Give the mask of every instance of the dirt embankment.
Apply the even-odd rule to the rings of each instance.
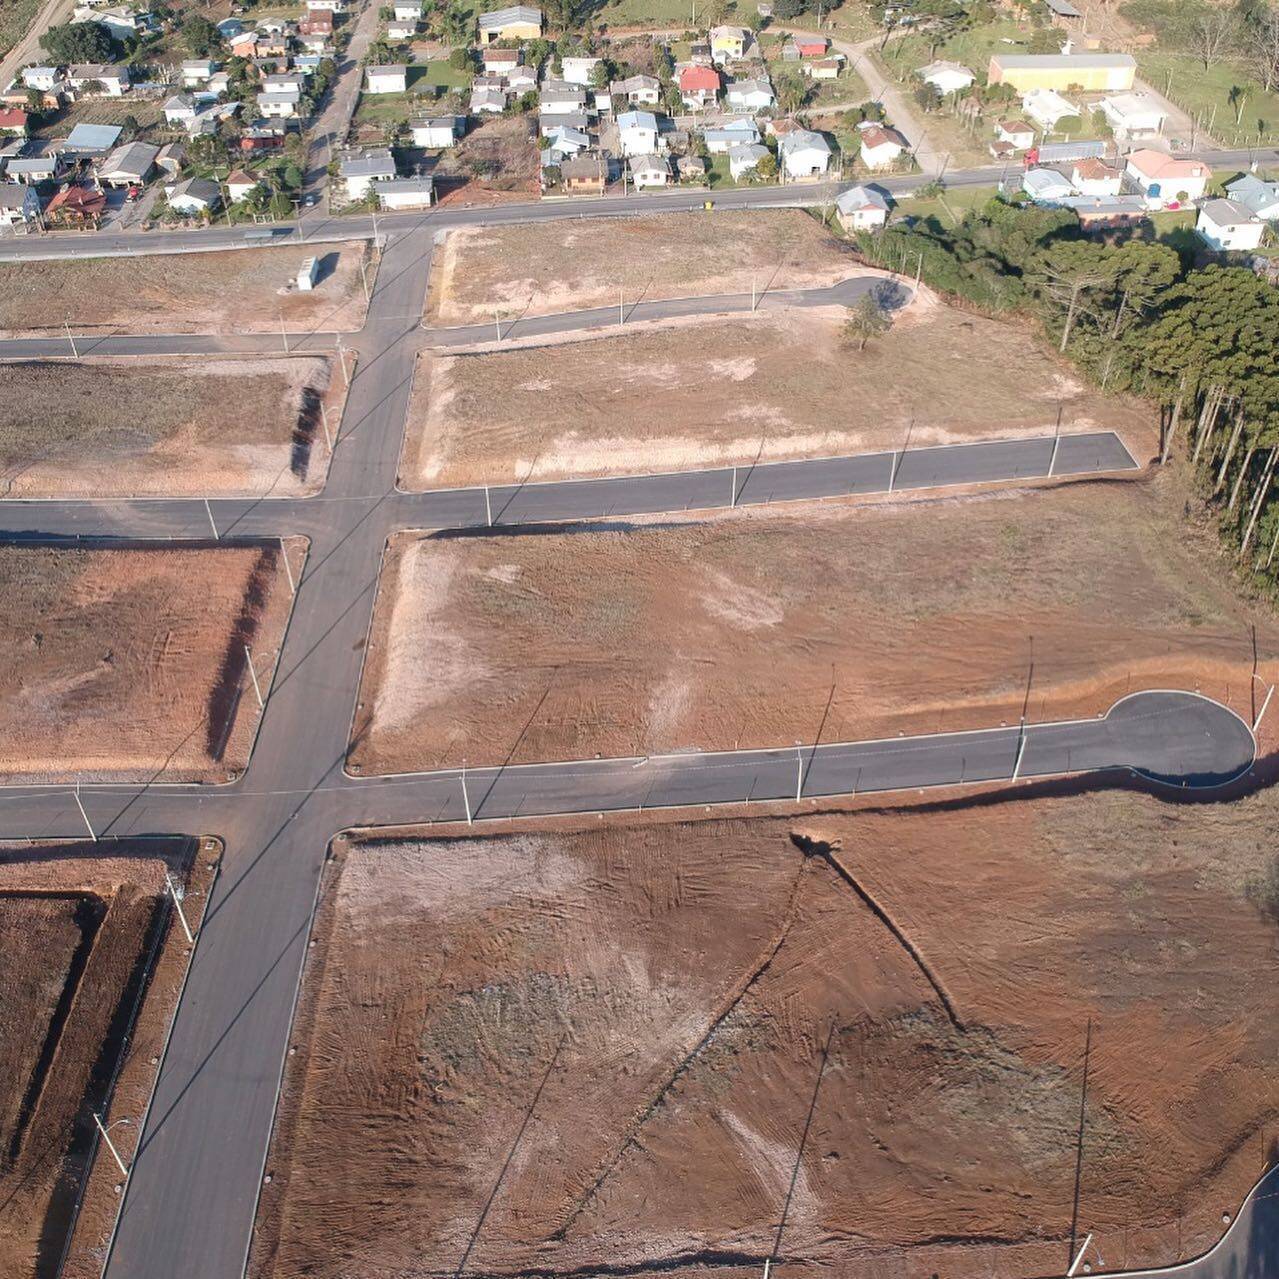
[[[849,249],[804,212],[786,210],[743,213],[724,212],[609,219],[601,224],[568,220],[503,227],[466,228],[450,232],[436,251],[428,297],[428,322],[443,326],[492,321],[495,309],[509,317],[582,309],[619,302],[619,289],[627,301],[749,291],[753,280],[760,289],[829,285],[858,269]]]
[[[7,497],[215,495],[293,496],[319,491],[329,461],[321,413],[336,430],[346,392],[331,360],[323,357],[194,360],[176,357],[144,361],[96,359],[70,364],[45,360],[0,364],[0,479]]]
[[[250,1271],[258,1279],[411,1278],[445,1273],[758,1272],[774,1250],[786,1270],[887,1279],[998,1279],[1063,1272],[1072,1240],[1091,1230],[1109,1266],[1169,1264],[1207,1247],[1263,1169],[1279,1130],[1279,1024],[1273,1016],[1279,876],[1272,844],[1276,791],[1228,806],[1174,807],[1131,793],[767,819],[534,824],[487,838],[370,839],[340,850],[324,889]]]
[[[850,740],[994,725],[1101,713],[1125,693],[1144,687],[1199,688],[1252,717],[1253,621],[1260,672],[1269,680],[1279,674],[1279,631],[1235,598],[1210,541],[1188,535],[1172,477],[1151,481],[1080,485],[979,497],[740,511],[713,517],[514,530],[503,534],[405,534],[394,543],[379,596],[351,759],[365,773],[563,759]]]
[[[104,1149],[89,1170],[95,1142],[94,1112],[130,1121],[112,1128],[112,1138],[127,1164],[137,1144],[137,1125],[149,1098],[160,1053],[186,967],[187,950],[163,887],[166,868],[187,890],[187,913],[197,920],[211,880],[217,842],[175,839],[139,842],[0,847],[0,965],[6,990],[0,1004],[0,1273],[32,1279],[90,1279],[99,1275],[106,1242],[119,1204],[117,1167]]]
[[[0,546],[0,578],[7,605],[0,619],[0,647],[11,656],[0,677],[0,772],[8,780],[141,779],[223,781],[246,765],[259,714],[246,667],[245,646],[250,646],[261,683],[267,686],[292,605],[277,545],[222,546],[197,549],[113,549],[22,545]]]
[[[420,488],[648,472],[845,454],[1046,433],[1065,431],[1115,429],[1143,463],[1157,447],[1157,423],[1150,407],[1134,400],[1100,395],[1082,382],[1026,329],[929,303],[902,315],[890,332],[861,351],[842,336],[839,313],[792,310],[479,355],[420,356],[410,408],[403,484]]]
[[[279,332],[281,317],[292,332],[355,330],[363,326],[366,310],[359,263],[368,251],[363,243],[332,246],[264,248],[195,253],[0,263],[0,334],[49,329],[61,332],[64,317],[74,329],[107,329],[131,332]],[[294,284],[301,264],[314,255],[321,259],[320,277],[313,292],[299,292]]]

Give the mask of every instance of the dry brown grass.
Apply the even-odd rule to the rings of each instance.
[[[429,299],[431,322],[448,325],[492,320],[495,307],[507,315],[542,314],[617,303],[620,289],[628,300],[747,291],[754,276],[762,289],[831,284],[855,269],[849,249],[802,211],[743,212],[722,212],[611,219],[600,222],[561,221],[502,227],[469,228],[451,232],[437,253]]]
[[[1098,395],[1025,329],[933,305],[903,317],[889,334],[860,351],[842,339],[839,314],[791,311],[478,355],[420,357],[410,409],[405,484],[424,487],[658,471],[809,456],[829,456],[901,447],[908,433],[911,447],[1053,431],[1060,408],[1063,430],[1117,429],[1138,459],[1148,457],[1155,444],[1152,411],[1140,402]]]
[[[975,497],[745,511],[713,518],[477,535],[408,535],[396,545],[379,603],[353,758],[367,771],[402,771],[448,765],[530,761],[788,744],[797,740],[856,740],[894,733],[987,726],[1019,716],[1033,660],[1030,716],[1040,720],[1103,711],[1130,689],[1153,686],[1201,688],[1243,710],[1250,706],[1251,611],[1236,599],[1212,551],[1188,538],[1179,514],[1183,494],[1169,482],[1122,481]],[[1263,674],[1279,659],[1279,633],[1270,621],[1257,620]]]
[[[361,244],[267,248],[191,253],[0,263],[0,332],[60,328],[66,316],[73,326],[108,328],[129,331],[261,332],[279,329],[281,313],[291,330],[354,330],[362,326],[366,309],[358,264],[367,247]],[[325,274],[313,292],[301,293],[291,286],[303,260],[319,254]]]
[[[322,476],[326,453],[318,417],[320,400],[341,402],[341,387],[332,387],[332,362],[320,356],[247,360],[91,360],[73,364],[39,361],[0,364],[0,476],[10,496],[112,495],[301,493],[316,488]],[[326,410],[335,417],[335,403]]]

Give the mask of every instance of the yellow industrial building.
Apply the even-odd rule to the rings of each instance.
[[[1077,88],[1085,92],[1121,92],[1133,88],[1137,61],[1129,54],[1091,53],[1069,54],[1019,55],[996,53],[991,56],[988,71],[989,84],[1008,83],[1021,93],[1035,89],[1067,90]]]

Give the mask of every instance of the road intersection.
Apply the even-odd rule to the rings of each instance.
[[[100,838],[189,831],[219,834],[227,845],[135,1159],[106,1267],[107,1279],[238,1279],[245,1266],[322,862],[333,834],[348,827],[818,797],[1125,769],[1171,787],[1219,785],[1251,767],[1256,749],[1248,726],[1219,704],[1178,690],[1136,693],[1096,719],[867,742],[528,765],[361,779],[344,772],[349,729],[383,548],[398,528],[486,523],[495,503],[494,537],[513,524],[967,483],[1131,469],[1135,464],[1114,435],[1095,433],[742,468],[492,488],[481,520],[482,489],[408,495],[395,487],[415,357],[430,336],[419,327],[437,221],[421,219],[389,234],[365,328],[349,340],[359,359],[348,397],[346,420],[321,498],[212,502],[222,537],[309,536],[310,547],[248,772],[227,786],[100,785],[82,791],[85,812]],[[7,502],[0,503],[0,532],[7,536],[208,538],[203,502]],[[84,835],[80,814],[67,787],[19,786],[0,790],[0,836],[72,839]]]

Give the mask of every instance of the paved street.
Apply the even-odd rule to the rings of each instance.
[[[252,759],[246,775],[230,787],[95,785],[82,794],[89,819],[105,838],[152,832],[197,831],[222,835],[227,845],[127,1190],[106,1271],[109,1279],[239,1279],[245,1262],[324,849],[335,832],[352,825],[613,810],[658,806],[783,800],[1091,771],[1129,770],[1175,788],[1217,785],[1250,768],[1255,747],[1248,727],[1227,709],[1190,693],[1154,691],[1127,698],[1100,718],[905,739],[619,760],[575,761],[411,776],[355,779],[342,769],[383,544],[401,526],[487,523],[492,508],[495,537],[517,523],[963,483],[1128,469],[1136,464],[1113,434],[1097,433],[744,468],[517,487],[483,489],[405,495],[394,488],[414,360],[429,335],[420,326],[437,217],[397,223],[380,266],[366,328],[348,340],[360,356],[344,419],[347,424],[320,498],[211,503],[221,537],[306,534],[313,540]],[[9,534],[211,537],[203,502],[0,502],[0,529]],[[0,789],[0,836],[75,837],[84,834],[78,811],[66,786]]]

